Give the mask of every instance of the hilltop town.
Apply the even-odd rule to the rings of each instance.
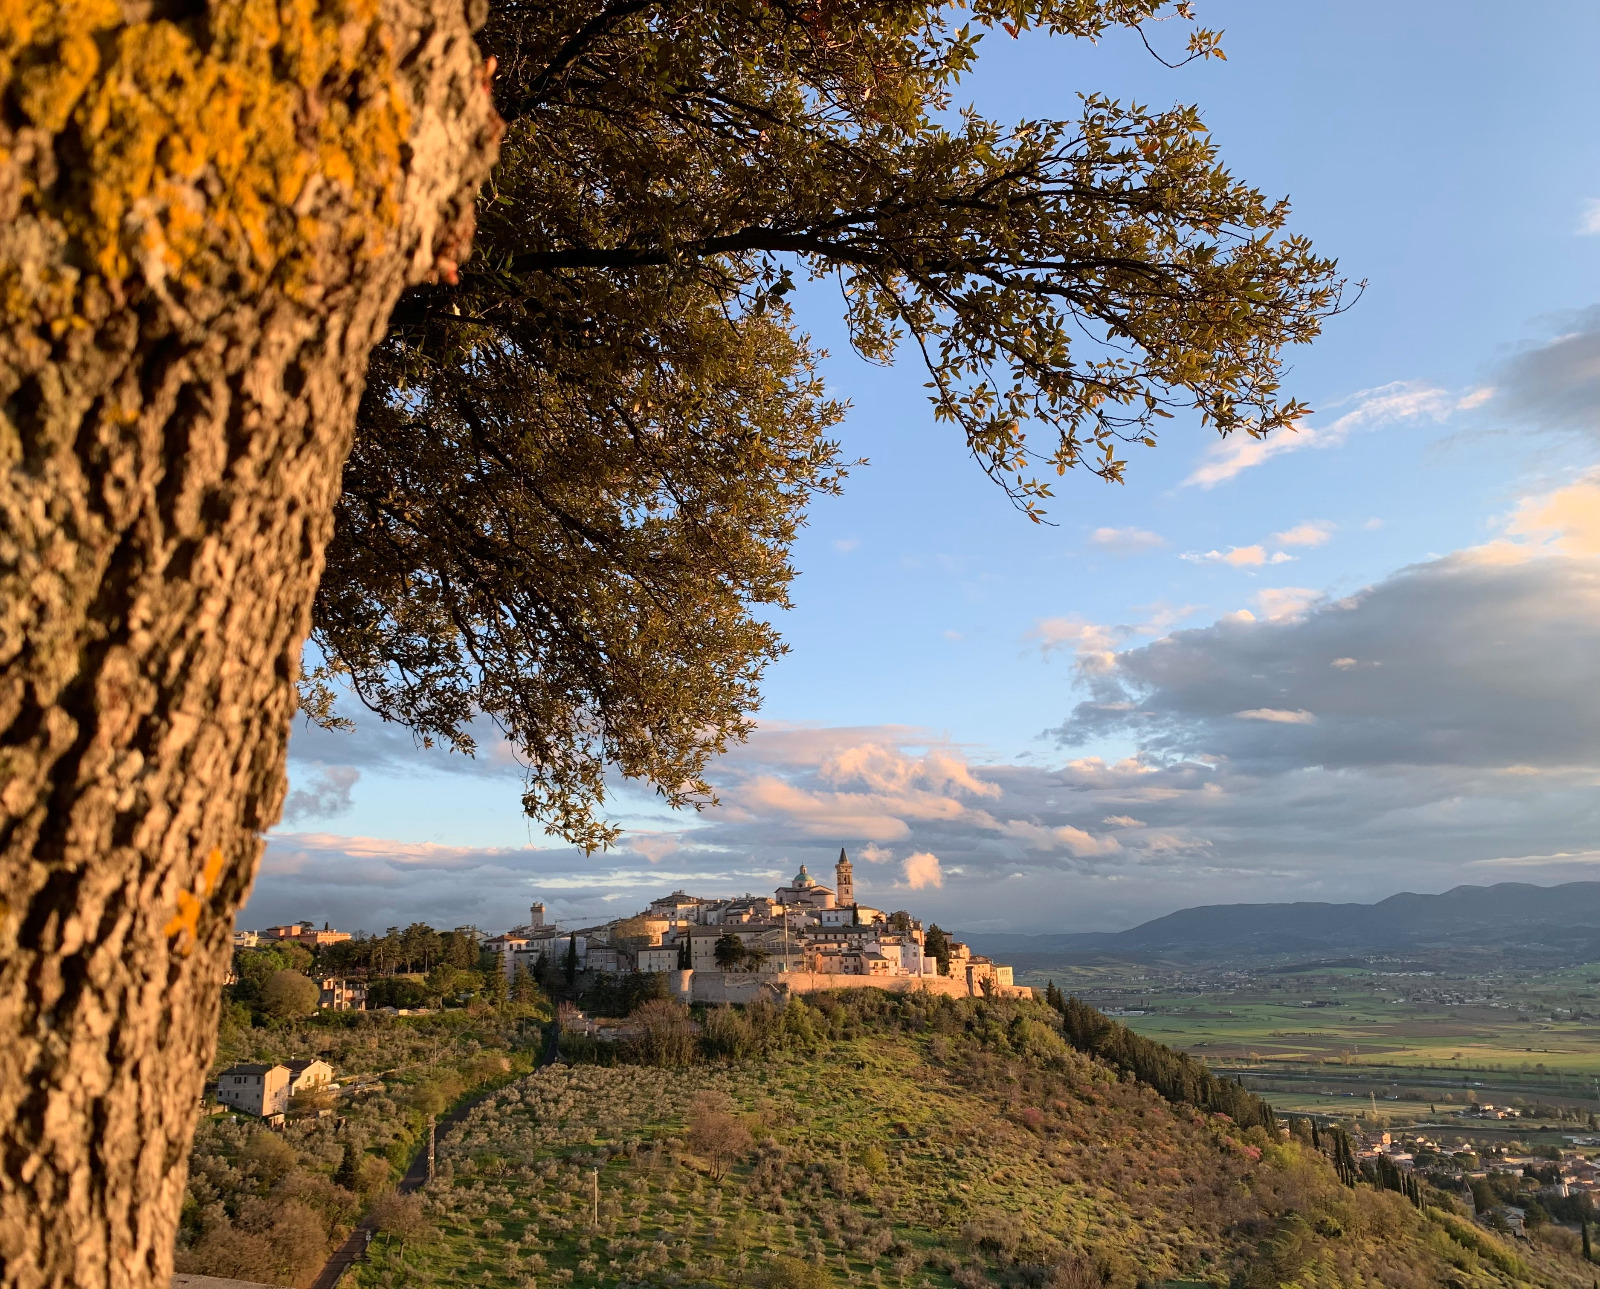
[[[744,1002],[766,987],[794,993],[863,986],[895,990],[920,989],[957,996],[1032,997],[1031,989],[1014,985],[1012,969],[970,951],[966,945],[902,911],[890,914],[855,900],[852,863],[841,848],[832,888],[819,882],[802,865],[792,880],[769,896],[750,895],[711,900],[679,890],[655,900],[639,914],[596,925],[566,929],[546,922],[544,904],[532,904],[529,923],[485,941],[485,948],[499,955],[509,976],[521,968],[532,974],[572,953],[582,970],[612,974],[667,973],[671,994],[689,1002]]]
[[[547,979],[551,972],[596,976],[662,975],[669,995],[687,1003],[744,1003],[764,993],[796,995],[823,990],[869,986],[892,991],[916,990],[957,997],[1031,998],[1031,988],[1015,985],[1012,968],[975,952],[934,924],[927,927],[904,910],[889,913],[856,900],[852,862],[841,848],[830,887],[816,880],[803,864],[790,882],[765,895],[706,898],[679,890],[654,900],[639,913],[598,924],[565,926],[547,919],[544,903],[532,903],[527,923],[481,940],[469,927],[441,934],[424,927],[392,932],[384,941],[354,941],[351,933],[304,921],[234,934],[236,949],[292,945],[308,950],[318,963],[319,1006],[333,1010],[358,1010],[385,1005],[407,1012],[405,991],[375,987],[374,977],[441,964],[503,972],[506,982]],[[435,945],[407,945],[430,936]]]

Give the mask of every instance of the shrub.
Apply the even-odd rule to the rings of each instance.
[[[697,1035],[687,1007],[671,1000],[659,999],[644,1003],[631,1014],[629,1020],[641,1030],[631,1045],[642,1063],[662,1067],[679,1067],[691,1064],[696,1057]]]
[[[297,971],[284,969],[274,972],[266,981],[262,989],[262,1001],[264,1010],[275,1019],[287,1021],[311,1015],[317,1011],[320,998],[320,990],[316,983]]]

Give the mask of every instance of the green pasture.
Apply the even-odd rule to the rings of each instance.
[[[1114,1014],[1136,1032],[1214,1062],[1375,1064],[1419,1069],[1521,1073],[1587,1082],[1600,1074],[1600,970],[1593,964],[1540,974],[1475,976],[1468,974],[1401,975],[1362,967],[1314,967],[1298,973],[1267,970],[1241,972],[1104,963],[1030,972],[1026,979],[1037,985],[1050,980]]]
[[[1239,1003],[1224,1009],[1209,1008],[1120,1018],[1131,1028],[1151,1038],[1213,1060],[1372,1063],[1428,1068],[1542,1070],[1587,1076],[1600,1075],[1600,1026],[1592,1022],[1556,1022],[1519,1019],[1516,1013],[1464,1007],[1442,1012],[1399,1005],[1381,1011],[1369,1006],[1318,1009]]]

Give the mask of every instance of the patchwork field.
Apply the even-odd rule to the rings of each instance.
[[[1552,1125],[1582,1121],[1600,1110],[1600,979],[1594,964],[1544,974],[1479,976],[1412,965],[1402,972],[1388,964],[1245,971],[1102,964],[1034,970],[1027,983],[1050,980],[1108,1010],[1135,1031],[1238,1073],[1284,1109],[1354,1115],[1365,1105],[1401,1122],[1433,1118],[1439,1106],[1459,1108],[1470,1100],[1512,1103],[1543,1112]]]

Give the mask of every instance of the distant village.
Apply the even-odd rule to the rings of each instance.
[[[571,960],[578,971],[602,974],[663,973],[671,995],[689,1003],[746,1003],[763,992],[799,993],[854,987],[928,991],[959,996],[1032,997],[1032,989],[1014,984],[1013,971],[901,911],[893,915],[855,900],[852,862],[841,848],[831,887],[817,881],[803,864],[792,880],[769,896],[748,894],[718,900],[677,891],[652,901],[641,913],[595,925],[566,927],[547,921],[544,903],[531,904],[528,923],[483,940],[480,948],[495,958],[509,980],[522,972],[535,979]],[[351,933],[305,922],[234,933],[236,949],[289,941],[316,950],[350,941]],[[367,1005],[364,980],[323,974],[321,1007],[358,1011]]]

